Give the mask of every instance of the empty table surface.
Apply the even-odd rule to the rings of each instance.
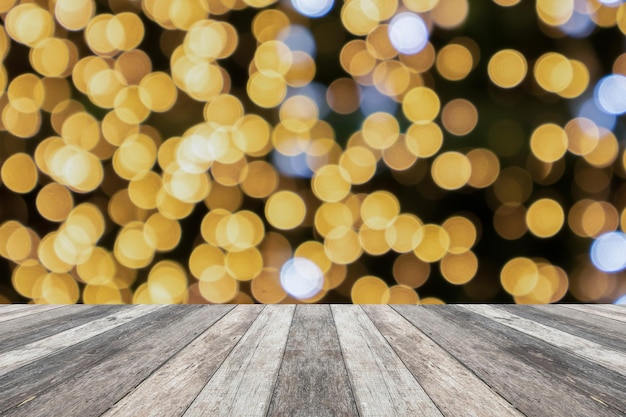
[[[167,305],[107,306],[12,305],[0,307],[0,416],[136,416],[384,416],[496,416],[626,416],[626,307],[609,305],[560,305],[538,306],[494,305],[399,306],[349,305]]]

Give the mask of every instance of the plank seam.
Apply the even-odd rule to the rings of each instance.
[[[606,315],[598,314],[601,313],[597,310],[593,309],[589,309],[585,311],[585,312],[589,313],[597,317],[599,317],[615,321],[619,323],[624,323],[625,321],[626,320],[621,320],[617,318],[608,316]],[[567,304],[559,304],[559,306],[575,311],[581,311],[581,310],[571,306]]]
[[[401,311],[397,310],[394,306],[390,305],[390,307],[418,331],[425,335],[429,339],[443,350],[447,354],[460,364],[479,380],[483,382],[493,393],[503,399],[507,403],[509,404],[523,416],[527,417],[528,416],[507,398],[502,395],[490,384],[482,378],[472,369],[468,366],[451,352],[416,326],[408,318],[403,315]],[[427,307],[422,306],[423,309]]]
[[[587,362],[593,363],[606,369],[620,374],[626,376],[623,372],[624,371],[611,369],[609,365],[595,361],[578,353],[576,350],[556,345],[549,341],[541,338],[540,336],[531,334],[498,321],[491,317],[485,316],[470,309],[465,309],[473,313],[491,320],[500,325],[504,326],[521,334],[547,344],[561,351],[575,356]],[[537,325],[540,325],[552,329],[557,332],[565,333],[570,336],[582,339],[587,342],[593,343],[602,347],[607,351],[614,352],[621,355],[623,353],[600,342],[593,341],[574,334],[569,331],[560,329],[541,323],[532,321]],[[493,308],[513,315],[524,320],[531,320],[517,314],[511,313],[506,310],[495,305]]]
[[[426,389],[422,385],[417,377],[411,370],[406,363],[398,353],[397,351],[380,330],[373,321],[370,316],[365,309],[361,306],[360,307],[363,311],[368,319],[378,331],[385,341],[413,377],[418,385],[419,385],[426,395],[438,410],[443,417],[447,415],[442,411],[437,403],[433,399]],[[386,305],[387,308],[392,308],[388,305]],[[402,315],[401,317],[406,320]]]
[[[334,327],[336,333],[340,351],[341,353],[341,358],[344,365],[344,369],[346,370],[347,377],[350,393],[354,401],[355,406],[357,413],[357,417],[362,417],[361,411],[357,402],[357,398],[354,391],[353,382],[350,377],[350,373],[345,359],[344,349],[338,334],[339,333],[337,327],[335,319],[335,315],[333,309],[329,307],[329,308]]]
[[[610,409],[624,414],[624,411],[609,404],[607,404],[602,401],[598,401],[593,395],[593,394],[566,379],[560,377],[552,372],[548,369],[543,367],[538,367],[528,359],[514,352],[510,352],[508,353],[516,357],[526,364],[532,367],[542,374],[547,375],[554,376],[573,389],[583,394],[588,396]],[[503,326],[526,337],[530,337],[542,343],[544,343],[556,349],[578,357],[583,360],[608,369],[607,367],[591,361],[572,352],[559,347],[526,333],[498,322],[491,318],[479,314],[469,309],[463,309],[472,315],[476,315],[490,320],[498,325]]]
[[[105,354],[100,358],[82,367],[75,370],[72,374],[59,379],[50,381],[49,385],[33,394],[33,398],[36,396],[46,392],[58,385],[88,369],[96,366],[110,357],[118,353],[118,351]],[[86,339],[76,344],[67,347],[38,359],[38,360],[42,360],[48,357],[53,356],[63,351],[84,343],[86,343],[92,338]],[[27,401],[22,401],[21,403],[13,405],[5,409],[0,411],[0,415],[17,408],[24,404]],[[133,321],[141,318],[145,318],[160,311],[162,309],[158,309],[148,313],[143,316],[138,317],[120,326],[125,326]],[[133,343],[133,340],[122,346],[119,350],[126,348],[129,344]],[[115,329],[113,327],[97,336],[103,335]]]
[[[187,405],[184,409],[179,416],[184,416],[192,405],[200,395],[203,391],[206,386],[218,370],[222,367],[224,363],[230,356],[235,348],[240,344],[242,339],[256,321],[260,315],[264,310],[267,307],[264,305],[259,312],[254,320],[252,320],[237,342],[229,350],[220,363],[211,374],[205,383],[198,391],[194,397]],[[243,305],[239,305],[234,308],[243,308]]]
[[[186,348],[194,341],[203,334],[213,327],[216,323],[222,319],[236,307],[233,304],[230,309],[225,311],[223,314],[204,330],[200,332],[192,339],[186,344],[172,354],[165,360],[159,365],[152,370],[145,378],[140,381],[125,394],[118,399],[105,410],[100,414],[101,416],[105,414],[118,403],[124,399],[127,396],[136,390],[138,386],[142,384],[146,380],[161,368],[175,356],[179,354],[182,350]]]
[[[294,319],[298,306],[297,304],[293,310],[291,318],[289,327],[289,331],[284,345],[281,354],[280,364],[279,364],[275,379],[274,379],[272,387],[271,394],[268,400],[266,409],[264,415],[267,417],[269,413],[277,388],[278,384],[278,377],[279,377],[283,362],[287,346],[288,346],[291,333],[293,327]]]

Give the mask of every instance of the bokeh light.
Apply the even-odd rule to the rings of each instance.
[[[532,303],[577,302],[618,302],[626,294],[624,249],[626,221],[626,52],[626,4],[617,0],[495,0],[478,3],[465,0],[269,0],[99,1],[90,0],[16,1],[0,1],[0,301],[41,303],[304,303],[323,302],[390,303],[499,302]]]
[[[429,33],[425,23],[419,15],[408,12],[404,12],[396,15],[391,21],[389,25],[389,39],[394,48],[399,52],[406,55],[412,55],[421,51],[427,45]]]
[[[622,232],[609,232],[598,237],[592,244],[590,252],[591,260],[596,268],[604,272],[617,272],[626,269],[626,235]]]

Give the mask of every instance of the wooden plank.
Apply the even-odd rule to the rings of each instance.
[[[151,332],[147,337],[137,340],[98,362],[94,366],[75,375],[23,402],[19,406],[6,411],[2,416],[30,416],[45,415],[49,417],[90,417],[100,416],[113,404],[123,397],[170,358],[234,307],[226,305],[216,305],[208,309],[197,306],[174,306],[173,311],[179,312],[175,320],[163,320],[157,323],[158,327]]]
[[[358,415],[355,401],[353,396],[329,305],[298,305],[295,312],[276,385],[267,416],[274,417],[303,417],[307,416],[328,417],[350,417]]]
[[[387,417],[396,416],[441,416],[442,414],[374,325],[359,305],[333,305],[331,308],[344,357],[360,416],[364,417],[375,416]]]
[[[2,306],[0,309],[0,323],[1,323],[18,318],[34,314],[39,314],[48,311],[57,309],[63,306],[59,305],[46,305],[42,304],[28,305],[21,304],[17,305]],[[9,308],[14,306],[19,308],[14,309]]]
[[[65,305],[50,309],[45,309],[39,314],[35,315],[31,314],[5,321],[0,323],[0,331],[4,334],[21,331],[25,335],[31,333],[38,333],[46,328],[50,323],[54,324],[57,318],[62,317],[66,318],[60,321],[67,321],[67,317],[81,313],[92,308],[91,306],[79,305]]]
[[[107,411],[102,417],[125,416],[176,417],[181,416],[218,368],[264,307],[260,305],[252,306],[237,306],[177,354],[170,360]],[[167,395],[154,395],[163,393]]]
[[[163,307],[162,306],[148,305],[139,305],[121,310],[113,310],[109,315],[36,341],[22,346],[17,350],[8,351],[0,354],[0,376],[28,363],[51,354],[119,326],[130,321]]]
[[[175,310],[175,306],[166,306],[141,317],[58,352],[25,365],[0,377],[0,414],[5,410],[31,398],[78,373],[91,368],[99,361],[114,354],[137,340],[149,337],[165,324],[183,317],[184,310]],[[133,306],[116,306],[119,311],[125,311]]]
[[[187,417],[200,416],[265,416],[280,365],[294,311],[294,306],[280,305],[265,306],[266,307],[190,406],[183,415]]]
[[[626,383],[626,377],[603,367],[562,349],[518,331],[513,331],[499,323],[463,309],[459,307],[454,307],[454,313],[460,316],[459,320],[466,322],[477,320],[487,334],[486,338],[493,338],[505,331],[507,345],[502,345],[505,350],[518,356],[535,368],[544,370],[560,381],[564,381],[577,389],[585,392],[596,401],[600,401],[626,413],[626,398],[623,394]],[[517,306],[523,309],[532,309],[532,306]]]
[[[626,324],[613,320],[594,315],[587,312],[569,309],[564,308],[558,305],[539,305],[531,306],[509,305],[497,305],[495,307],[544,325],[589,340],[618,351],[626,352]]]
[[[611,398],[602,392],[605,387],[601,386],[603,376],[607,378],[606,387],[614,388],[615,384],[611,385],[610,379],[615,377],[619,388],[622,376],[592,364],[583,368],[580,358],[576,363],[575,356],[559,350],[546,343],[513,330],[458,306],[392,306],[396,310],[443,348],[470,369],[480,378],[526,416],[558,416],[577,417],[600,416],[623,416],[623,412],[607,405],[601,398]],[[570,373],[570,362],[573,358],[576,365],[574,369],[584,369],[586,375],[597,375],[599,380],[591,379],[587,384],[597,384],[598,395],[594,396],[580,389],[573,381],[578,381]],[[548,356],[544,355],[544,350],[555,354]],[[567,375],[568,379],[558,375]]]
[[[0,304],[0,316],[5,313],[20,310],[28,306],[28,304]]]
[[[110,305],[97,307],[84,305],[69,305],[62,308],[58,308],[53,310],[45,310],[41,314],[25,316],[19,319],[12,320],[4,323],[5,326],[1,326],[3,337],[0,341],[0,354],[51,336],[75,327],[83,325],[111,314],[115,311],[115,306]]]
[[[443,415],[452,417],[461,416],[502,417],[524,417],[518,410],[493,390],[466,367],[395,311],[388,306],[377,306],[371,305],[363,307],[372,321],[429,396],[435,403]]]
[[[463,305],[462,307],[491,319],[511,328],[522,332],[580,356],[590,361],[601,365],[622,375],[626,375],[626,354],[606,347],[578,336],[565,332],[556,329],[511,313],[488,305]]]
[[[563,304],[562,307],[572,310],[575,310],[585,312],[585,313],[608,318],[625,323],[626,323],[626,315],[624,315],[619,311],[615,311],[609,310],[602,308],[596,308],[599,306],[586,304],[585,305]]]

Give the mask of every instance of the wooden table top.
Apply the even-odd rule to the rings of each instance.
[[[53,306],[12,305],[0,307],[0,416],[41,416],[143,416],[434,416],[577,416],[626,416],[626,307],[610,305],[552,305],[548,306],[482,305],[409,306],[307,305],[225,305]]]

